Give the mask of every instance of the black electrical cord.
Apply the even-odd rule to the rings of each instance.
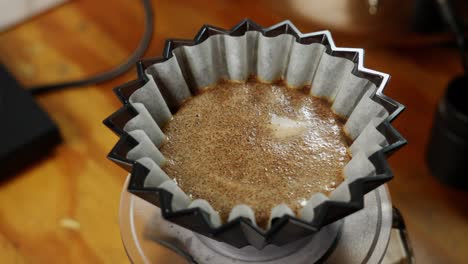
[[[154,17],[152,7],[150,0],[141,0],[145,14],[145,30],[141,40],[140,41],[138,46],[126,61],[113,69],[103,72],[87,78],[59,83],[42,85],[28,89],[33,95],[37,95],[59,90],[102,83],[115,78],[126,72],[135,65],[136,62],[141,58],[148,47],[151,41],[153,33],[153,25]]]

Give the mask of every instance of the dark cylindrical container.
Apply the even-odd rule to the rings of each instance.
[[[468,160],[468,85],[468,76],[466,75],[457,78],[451,82],[443,98],[439,103],[435,116],[432,132],[427,151],[427,160],[429,168],[434,176],[439,179],[442,183],[458,188],[468,190],[468,174],[467,170]]]

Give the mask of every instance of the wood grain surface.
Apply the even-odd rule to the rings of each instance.
[[[0,263],[129,263],[120,239],[118,220],[119,196],[126,173],[105,158],[117,138],[100,122],[120,106],[111,91],[114,86],[136,77],[133,71],[105,84],[47,94],[37,97],[39,103],[59,125],[64,140],[62,144],[40,161],[26,168],[12,179],[0,183]],[[430,174],[423,160],[435,106],[448,81],[462,71],[455,50],[420,41],[410,47],[403,45],[381,46],[361,37],[332,32],[338,46],[366,47],[365,65],[393,75],[385,93],[406,105],[408,109],[393,123],[408,140],[409,144],[389,160],[396,177],[389,185],[394,204],[401,210],[406,220],[418,263],[468,263],[468,194],[441,186]],[[108,1],[78,0],[72,1],[0,34],[0,60],[26,87],[78,78],[107,69],[125,59],[136,46],[143,31],[143,11],[137,0],[118,0]],[[249,17],[265,27],[289,18],[304,32],[324,29],[319,25],[313,25],[283,14],[266,2],[224,0],[220,1],[179,1],[159,0],[154,2],[156,17],[154,38],[146,56],[159,56],[166,38],[191,38],[206,23],[228,28],[239,22],[242,18]],[[162,255],[160,263],[168,263]]]

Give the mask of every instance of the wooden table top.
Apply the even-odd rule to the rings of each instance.
[[[107,116],[119,107],[119,103],[111,91],[113,87],[135,77],[135,70],[122,76],[105,84],[40,95],[37,100],[59,125],[64,142],[42,160],[25,169],[13,178],[0,184],[0,263],[129,263],[120,239],[118,220],[119,197],[126,173],[105,158],[118,138],[100,123]],[[366,66],[391,74],[392,78],[385,93],[407,106],[407,110],[393,123],[410,143],[389,160],[396,177],[389,185],[394,204],[401,210],[406,220],[418,263],[465,263],[468,258],[468,194],[441,186],[429,173],[424,162],[424,155],[435,107],[448,81],[461,71],[456,51],[435,45],[383,47],[366,43]],[[107,69],[125,59],[136,46],[143,31],[143,17],[139,1],[118,0],[110,1],[72,1],[0,34],[0,60],[26,87],[78,78]],[[246,16],[262,25],[267,26],[289,18],[266,3],[226,0],[213,3],[206,0],[185,2],[158,0],[153,2],[156,14],[155,35],[146,56],[159,56],[166,38],[192,38],[204,22],[228,29]],[[344,34],[333,34],[337,45],[361,47],[361,39]],[[303,32],[320,30],[324,27],[291,19]]]

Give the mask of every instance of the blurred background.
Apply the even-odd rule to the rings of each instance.
[[[101,122],[121,105],[111,91],[115,86],[137,78],[134,68],[111,80],[70,89],[47,86],[45,92],[27,92],[40,86],[81,79],[113,68],[126,60],[139,44],[145,30],[145,12],[140,0],[72,0],[66,1],[42,0],[0,0],[0,63],[4,72],[0,84],[0,160],[0,263],[129,263],[120,239],[118,217],[119,199],[126,172],[105,159],[117,139]],[[228,29],[247,17],[265,27],[289,19],[303,32],[330,30],[337,46],[365,48],[365,66],[392,75],[386,94],[408,107],[393,124],[408,140],[408,145],[391,157],[390,162],[395,178],[388,184],[393,202],[404,216],[417,263],[468,263],[468,193],[457,186],[448,187],[432,176],[426,162],[426,151],[437,106],[452,79],[464,73],[455,37],[440,14],[440,1],[422,0],[327,0],[248,1],[244,0],[197,1],[153,0],[151,5],[154,15],[152,39],[143,57],[160,57],[166,38],[192,39],[204,23]],[[465,36],[466,31],[460,28],[468,22],[468,1],[454,0],[453,5],[457,15],[458,33]],[[466,179],[466,171],[460,170],[460,175]]]

